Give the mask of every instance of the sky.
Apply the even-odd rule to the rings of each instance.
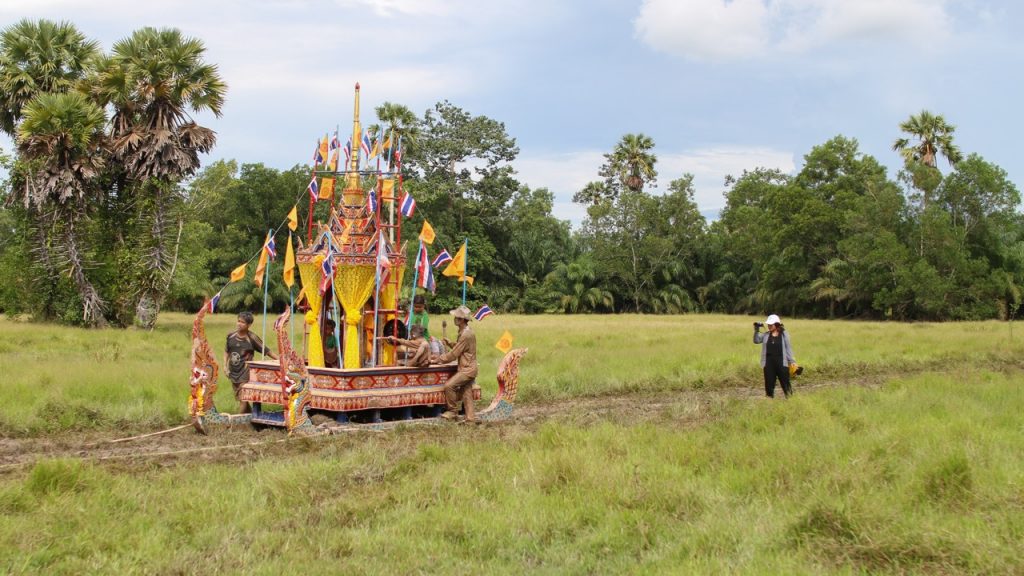
[[[555,194],[554,215],[578,225],[586,211],[571,201],[572,194],[597,177],[603,158],[626,133],[644,133],[655,141],[659,192],[687,172],[694,175],[697,207],[712,218],[724,204],[724,177],[762,166],[797,172],[810,149],[839,134],[854,138],[895,177],[901,159],[891,150],[901,122],[924,109],[942,115],[956,127],[955,139],[964,153],[976,153],[1003,168],[1019,189],[1024,181],[1024,141],[1015,138],[1024,126],[1020,112],[1024,58],[1024,4],[1009,0],[523,0],[163,0],[0,0],[0,27],[25,18],[68,19],[106,50],[141,26],[174,27],[203,41],[229,88],[222,116],[202,115],[196,119],[218,133],[218,144],[204,162],[224,158],[285,169],[309,161],[316,138],[340,125],[342,134],[351,131],[353,86],[360,82],[363,124],[374,120],[372,108],[385,101],[404,104],[419,115],[443,99],[471,113],[502,121],[521,151],[513,165],[521,182],[533,188],[546,187]]]

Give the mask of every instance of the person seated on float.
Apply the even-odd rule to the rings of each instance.
[[[249,369],[247,362],[252,360],[257,349],[272,359],[278,359],[275,353],[265,346],[261,339],[249,330],[254,320],[253,314],[248,311],[242,311],[237,318],[237,330],[227,335],[225,353],[225,366],[227,367],[228,377],[232,384],[235,396],[239,403],[241,413],[249,413],[251,409],[250,404],[239,399],[241,386],[249,381]]]
[[[440,416],[451,421],[457,417],[458,403],[461,398],[466,417],[466,422],[476,422],[472,386],[478,373],[476,336],[469,326],[472,313],[466,306],[460,306],[450,312],[458,329],[458,340],[453,343],[445,338],[444,343],[452,349],[444,354],[431,357],[431,364],[441,364],[457,361],[457,371],[445,382],[444,389],[447,410]]]
[[[426,308],[426,300],[424,295],[416,295],[413,300],[413,311],[410,317],[410,326],[417,325],[422,326],[424,331],[423,336],[426,340],[430,341],[429,322],[429,317]]]
[[[423,337],[424,333],[423,327],[419,325],[413,325],[410,330],[411,339],[404,339],[393,336],[388,336],[387,339],[392,345],[404,347],[406,352],[412,352],[411,356],[398,352],[399,357],[406,356],[405,366],[414,367],[426,367],[430,365],[430,351],[429,342]]]
[[[337,337],[335,333],[336,323],[333,319],[328,318],[324,324],[324,335],[323,339],[324,345],[324,357],[325,367],[332,368],[339,368],[339,349]]]

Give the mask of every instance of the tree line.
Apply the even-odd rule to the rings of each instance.
[[[419,116],[399,103],[378,106],[372,129],[402,136],[404,185],[417,201],[417,214],[403,223],[403,238],[415,238],[425,216],[439,234],[434,250],[469,243],[469,272],[476,280],[468,299],[501,312],[617,313],[777,312],[793,316],[947,320],[1014,317],[1020,305],[1024,268],[1024,232],[1019,193],[1003,169],[957,147],[954,127],[941,116],[922,111],[894,129],[894,149],[904,166],[892,179],[878,160],[861,152],[855,139],[840,135],[809,150],[797,174],[755,167],[726,180],[725,205],[717,220],[707,222],[694,201],[693,175],[679,174],[660,186],[654,140],[643,134],[626,134],[607,154],[593,181],[574,193],[587,215],[578,230],[553,215],[554,196],[547,188],[530,188],[515,179],[518,147],[501,122],[441,101]],[[0,128],[15,138],[0,214],[0,311],[84,325],[151,325],[160,309],[193,310],[227,283],[231,270],[258,250],[268,229],[276,228],[308,184],[310,166],[298,165],[286,170],[231,160],[200,166],[199,155],[213,149],[214,134],[192,121],[188,111],[221,112],[226,89],[214,66],[203,61],[203,43],[172,30],[141,29],[102,54],[70,24],[22,21],[0,35]],[[262,307],[263,292],[247,278],[224,289],[220,305],[224,311]],[[443,310],[461,301],[461,285],[442,277],[430,306]],[[268,290],[272,310],[288,306],[289,294],[278,273],[272,274]],[[411,241],[406,254],[412,262],[417,247]],[[300,220],[308,214],[302,195]]]

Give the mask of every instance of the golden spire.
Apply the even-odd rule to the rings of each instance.
[[[363,198],[358,171],[359,167],[359,157],[361,146],[360,105],[360,87],[358,81],[355,85],[353,128],[351,140],[352,144],[351,156],[347,168],[343,198],[344,203],[350,205],[362,203]]]

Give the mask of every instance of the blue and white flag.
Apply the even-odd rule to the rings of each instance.
[[[412,217],[416,207],[416,203],[413,197],[409,193],[405,193],[402,199],[400,207],[401,214],[408,218]]]
[[[487,316],[493,314],[493,311],[485,304],[474,314],[474,318],[478,321],[480,321]]]

